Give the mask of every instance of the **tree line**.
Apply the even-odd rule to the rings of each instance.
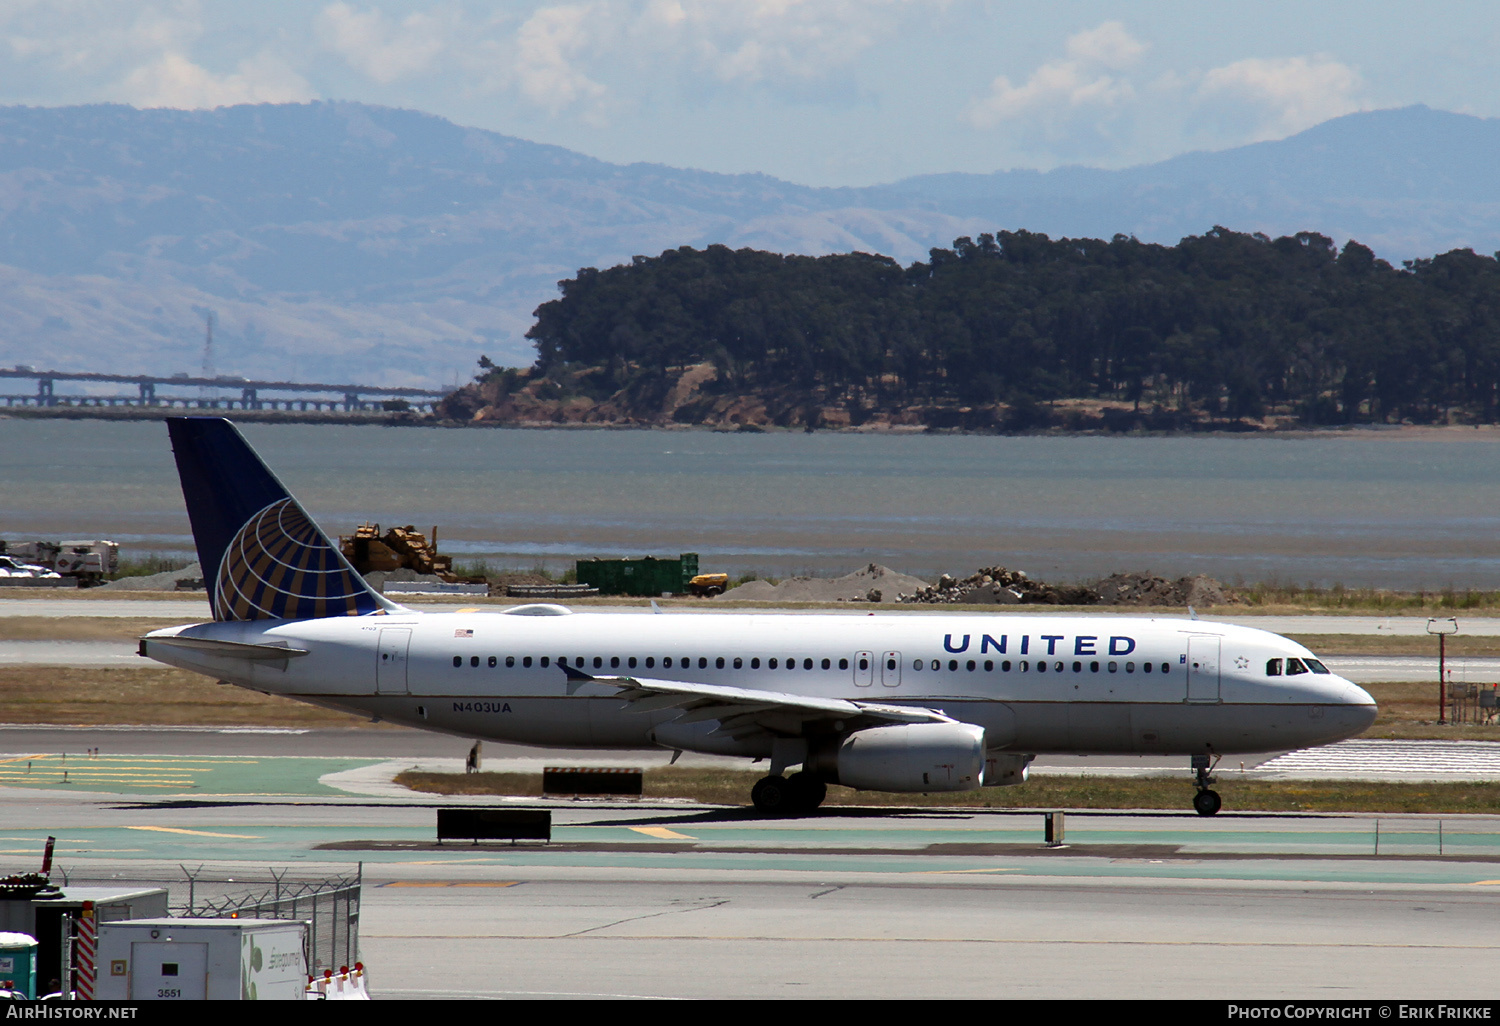
[[[1260,417],[1270,408],[1289,409],[1310,423],[1437,421],[1453,415],[1490,422],[1500,417],[1500,263],[1461,249],[1394,267],[1356,241],[1338,249],[1328,237],[1310,231],[1276,239],[1217,228],[1169,247],[1117,234],[1112,240],[1058,239],[1022,230],[960,238],[906,268],[889,257],[859,253],[810,257],[717,246],[680,248],[608,269],[583,268],[535,313],[536,371],[555,381],[588,368],[593,390],[655,390],[681,367],[711,361],[719,371],[715,387],[728,392],[796,389],[879,404],[1037,402],[1068,398],[1093,398],[1230,417]]]

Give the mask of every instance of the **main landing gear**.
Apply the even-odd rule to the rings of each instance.
[[[1193,799],[1193,806],[1198,815],[1211,816],[1220,811],[1222,800],[1219,794],[1210,787],[1217,781],[1211,774],[1209,755],[1193,755],[1191,759],[1191,767],[1194,771],[1197,791]],[[1219,760],[1215,757],[1214,764]]]
[[[763,778],[754,785],[751,794],[752,802],[758,811],[767,815],[793,815],[810,812],[818,807],[826,797],[827,790],[826,783],[813,774],[799,771],[788,778],[775,774]]]

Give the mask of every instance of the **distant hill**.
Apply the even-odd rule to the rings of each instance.
[[[1166,244],[1216,225],[1277,235],[1308,229],[1360,240],[1393,262],[1466,246],[1487,253],[1500,247],[1500,192],[1492,183],[1500,158],[1500,121],[1415,108],[1348,115],[1284,140],[1127,169],[924,176],[866,189],[813,189],[759,175],[723,175],[644,164],[613,165],[562,149],[459,126],[421,113],[346,103],[238,106],[211,111],[136,110],[126,106],[0,109],[0,363],[111,371],[197,372],[203,360],[203,315],[216,314],[214,368],[220,373],[440,385],[468,377],[481,351],[502,363],[529,363],[533,354],[523,338],[535,309],[582,266],[604,267],[679,246],[717,243],[799,253],[878,252],[908,263],[958,237],[1003,228],[1108,238],[1119,232]]]

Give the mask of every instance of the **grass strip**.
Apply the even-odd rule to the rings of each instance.
[[[370,726],[368,718],[325,709],[287,698],[262,694],[212,680],[188,671],[163,667],[119,668],[79,668],[17,665],[0,667],[0,719],[9,724],[110,725],[129,724],[215,726],[353,727]]]
[[[1225,772],[1216,787],[1229,811],[1306,812],[1355,812],[1377,814],[1500,814],[1500,783],[1394,783],[1347,781],[1283,781],[1237,780]],[[1055,777],[1039,776],[1017,786],[938,794],[893,794],[830,786],[825,804],[834,806],[1181,810],[1189,808],[1194,791],[1187,771],[1180,778]],[[644,771],[643,797],[684,799],[708,804],[749,805],[749,790],[760,772],[663,767]],[[396,776],[396,782],[413,790],[443,795],[541,796],[541,774],[499,773],[453,774],[408,771]]]

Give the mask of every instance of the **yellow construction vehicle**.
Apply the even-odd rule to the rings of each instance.
[[[689,593],[698,597],[713,597],[724,593],[727,589],[729,581],[727,574],[723,573],[698,574],[691,578],[687,585]]]
[[[340,536],[340,550],[360,574],[378,571],[392,571],[402,568],[408,568],[420,574],[437,576],[447,583],[484,583],[484,578],[465,577],[452,573],[452,557],[439,554],[436,547],[437,529],[433,528],[431,541],[411,525],[393,528],[382,534],[378,524],[365,523],[359,526],[354,536]]]

